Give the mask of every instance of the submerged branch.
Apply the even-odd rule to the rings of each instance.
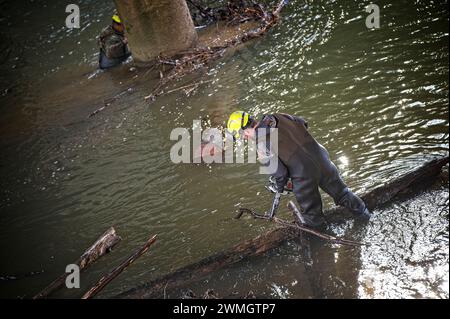
[[[239,213],[236,217],[238,220],[242,215],[244,213],[249,214],[253,217],[257,219],[261,219],[273,222],[280,225],[284,227],[288,227],[302,231],[313,235],[320,238],[337,244],[353,246],[359,246],[368,245],[363,243],[339,238],[318,231],[304,225],[299,224],[296,222],[289,222],[277,217],[270,218],[264,215],[258,213],[253,210],[246,208],[241,208]]]

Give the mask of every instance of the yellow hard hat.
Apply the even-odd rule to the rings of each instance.
[[[240,134],[240,131],[243,130],[247,128],[251,122],[251,116],[247,113],[243,111],[234,111],[230,116],[227,123],[227,128],[228,132],[234,136],[235,138],[239,138]]]
[[[120,18],[117,14],[115,14],[112,16],[112,20],[117,23],[121,24],[122,22]]]

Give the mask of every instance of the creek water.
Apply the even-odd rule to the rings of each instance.
[[[258,174],[258,166],[253,164],[201,165],[171,163],[169,152],[175,142],[170,140],[170,132],[177,127],[190,128],[196,118],[213,127],[223,126],[229,113],[239,108],[259,115],[272,112],[292,113],[307,118],[312,135],[327,148],[349,186],[359,194],[413,169],[434,157],[448,154],[448,72],[448,14],[446,1],[377,1],[381,14],[381,29],[369,30],[365,25],[367,1],[310,1],[292,0],[282,13],[282,22],[262,38],[251,42],[215,63],[208,69],[171,84],[170,89],[199,79],[206,82],[188,97],[181,91],[159,97],[153,104],[143,100],[157,82],[156,75],[129,62],[108,72],[96,71],[98,55],[95,37],[110,20],[114,2],[81,0],[81,29],[68,30],[64,25],[66,1],[1,1],[2,43],[0,118],[0,297],[30,297],[63,272],[107,227],[114,226],[123,239],[113,252],[104,257],[81,277],[82,292],[154,234],[160,236],[154,246],[102,292],[101,297],[110,297],[270,229],[270,224],[249,219],[238,221],[232,219],[238,207],[243,206],[263,211],[268,209],[272,197],[264,188],[268,176]],[[367,225],[355,226],[351,220],[335,231],[373,244],[358,250],[313,242],[309,262],[295,243],[290,243],[266,255],[229,268],[191,287],[199,295],[211,287],[221,296],[243,295],[252,290],[255,295],[282,298],[373,297],[408,298],[434,297],[448,298],[448,179],[442,178],[439,183],[417,196],[376,211],[374,220]],[[54,297],[80,297],[80,289],[58,292]],[[93,118],[88,115],[106,103],[107,107]],[[332,207],[332,201],[324,194],[325,207]]]

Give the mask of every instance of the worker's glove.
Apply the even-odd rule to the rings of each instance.
[[[266,215],[268,218],[272,218],[274,217],[279,206],[281,197],[281,193],[277,192],[276,192],[274,197],[273,200],[272,204],[271,209]]]
[[[277,194],[277,188],[275,184],[270,183],[264,187],[266,188],[266,189],[275,194],[276,192]],[[286,193],[288,192],[284,192],[280,194],[285,195],[288,194]]]

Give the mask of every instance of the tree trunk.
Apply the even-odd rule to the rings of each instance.
[[[189,48],[197,41],[197,34],[187,5],[185,0],[114,0],[118,12],[125,26],[125,31],[133,58],[137,62],[150,62],[160,55],[173,55]]]

